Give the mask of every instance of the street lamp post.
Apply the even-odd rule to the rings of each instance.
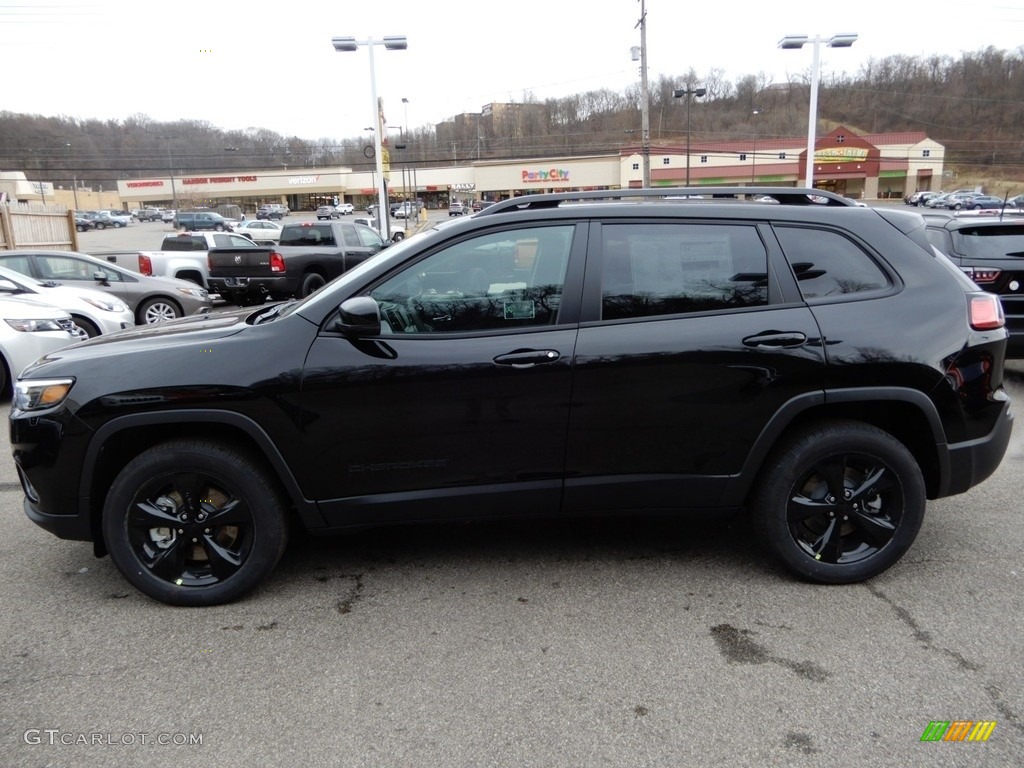
[[[756,144],[757,134],[755,129],[753,134],[751,160],[752,160],[751,181],[752,185],[756,183],[756,177],[755,173],[756,169]],[[762,114],[764,110],[756,108],[752,110],[752,115],[756,116]]]
[[[820,71],[820,44],[823,43],[832,48],[851,47],[858,38],[858,34],[839,34],[828,38],[817,36],[811,38],[806,35],[789,35],[784,37],[779,42],[777,46],[783,49],[800,49],[807,42],[813,43],[813,53],[809,112],[808,123],[808,136],[805,187],[809,189],[813,188],[814,174],[814,161],[818,90]]]
[[[702,87],[701,88],[683,89],[675,89],[672,95],[676,98],[686,97],[686,186],[689,187],[690,183],[690,107],[692,101],[692,97],[703,97],[706,93],[706,89]]]
[[[374,116],[374,125],[378,126],[374,133],[374,144],[378,202],[377,213],[381,236],[386,240],[390,240],[390,228],[388,203],[382,153],[382,139],[383,129],[380,106],[377,98],[374,59],[374,47],[381,44],[388,50],[407,50],[407,38],[403,36],[385,36],[380,40],[369,38],[361,41],[351,37],[332,37],[332,45],[337,52],[355,52],[359,46],[367,47],[369,54],[372,109]]]

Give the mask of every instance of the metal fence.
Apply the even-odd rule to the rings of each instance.
[[[58,250],[77,250],[77,234],[73,212],[61,205],[34,203],[0,203],[0,250],[24,249],[28,248]]]

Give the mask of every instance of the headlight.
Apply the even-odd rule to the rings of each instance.
[[[64,331],[58,319],[51,319],[6,319],[6,322],[17,331],[24,332]]]
[[[192,296],[204,300],[208,298],[208,294],[207,290],[199,287],[194,288],[178,287],[177,290],[183,294]]]
[[[67,397],[75,381],[72,377],[63,379],[18,380],[14,386],[13,404],[15,408],[24,411],[40,410],[54,407],[61,404]]]
[[[126,311],[127,307],[124,303],[117,299],[111,299],[86,296],[80,296],[82,300],[99,309],[107,311],[120,313]]]

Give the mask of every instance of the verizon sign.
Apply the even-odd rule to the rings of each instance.
[[[317,184],[320,178],[319,174],[314,176],[306,176],[290,177],[288,180],[288,184],[292,185]]]

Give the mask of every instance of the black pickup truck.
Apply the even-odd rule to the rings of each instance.
[[[380,251],[388,245],[373,229],[358,223],[318,221],[284,225],[278,245],[252,248],[214,248],[209,250],[209,287],[229,302],[243,306],[264,302],[267,298],[278,299],[293,297],[303,298],[332,279]]]

